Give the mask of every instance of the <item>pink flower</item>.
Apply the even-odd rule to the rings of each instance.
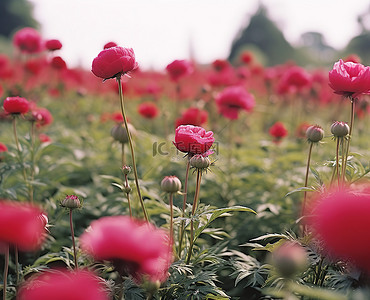
[[[186,60],[174,60],[173,62],[167,65],[166,69],[170,77],[173,81],[178,81],[180,78],[193,72],[193,68],[192,63]]]
[[[328,192],[319,196],[314,203],[309,224],[323,244],[324,251],[338,259],[343,259],[352,262],[360,268],[370,272],[370,262],[369,258],[370,238],[369,234],[370,222],[370,197],[369,188],[365,189],[361,192],[352,191],[348,188]]]
[[[138,65],[135,59],[135,55],[133,49],[129,48],[125,48],[118,46],[114,47],[108,48],[100,52],[98,56],[93,60],[92,66],[92,70],[93,74],[100,78],[107,79],[114,78],[118,76],[121,76],[137,68]]]
[[[163,282],[167,279],[169,267],[172,261],[172,247],[170,243],[168,234],[164,231],[153,226],[152,224],[135,220],[127,216],[114,216],[110,217],[104,217],[91,223],[91,228],[83,234],[80,238],[81,249],[92,256],[96,260],[104,260],[111,261],[121,275],[130,274],[139,282],[145,277],[149,278],[152,282],[158,280]]]
[[[200,126],[208,121],[208,112],[194,107],[191,107],[184,112],[180,118],[176,120],[176,128],[181,125],[189,125]]]
[[[276,122],[275,124],[271,126],[269,130],[269,134],[273,137],[273,141],[276,143],[279,143],[283,137],[287,136],[288,132],[285,126],[282,122]]]
[[[62,48],[62,44],[59,40],[55,39],[50,39],[45,42],[45,46],[47,50],[52,51],[58,50]]]
[[[66,62],[59,56],[56,56],[52,58],[50,63],[51,67],[58,70],[62,70],[67,68]]]
[[[3,107],[5,112],[11,114],[24,114],[28,112],[29,110],[29,102],[24,98],[16,96],[17,97],[8,97],[4,100]]]
[[[50,111],[45,108],[34,108],[36,109],[32,110],[32,120],[35,121],[37,127],[41,127],[46,126],[52,123],[53,122],[53,118],[50,112]]]
[[[48,135],[41,133],[38,135],[38,137],[41,143],[47,143],[51,142],[51,139]]]
[[[216,103],[218,107],[219,112],[225,117],[231,120],[238,119],[238,113],[240,110],[244,110],[248,112],[252,111],[255,105],[255,101],[253,96],[246,91],[243,87],[239,86],[231,86],[233,87],[228,87],[223,90],[216,98]]]
[[[37,53],[41,51],[42,51],[42,40],[40,35],[38,31],[32,28],[28,27],[21,29],[14,34],[13,41],[14,45],[19,48],[22,52],[29,53]]]
[[[217,59],[216,60],[212,62],[212,66],[216,71],[221,72],[229,68],[230,68],[230,64],[227,60]]]
[[[55,270],[51,271],[47,271],[32,277],[23,284],[20,289],[17,296],[16,300],[64,300],[68,299],[73,300],[108,300],[110,299],[106,284],[103,279],[91,272],[86,270],[66,271],[58,271]]]
[[[344,62],[340,59],[339,61],[335,63],[333,69],[329,73],[329,85],[334,91],[334,93],[348,97],[356,98],[362,94],[370,94],[370,67],[366,67],[361,64],[348,61],[349,62]]]
[[[7,152],[8,150],[7,146],[4,144],[0,142],[0,152]]]
[[[41,218],[43,211],[37,207],[27,204],[2,200],[0,202],[0,242],[10,245],[17,246],[22,251],[33,251],[39,249],[45,239],[45,225],[44,219]]]
[[[114,42],[109,42],[105,44],[103,48],[106,49],[114,47],[115,47],[118,45]]]
[[[177,126],[175,136],[175,140],[174,144],[179,151],[192,154],[202,154],[208,151],[211,147],[215,140],[213,136],[213,131],[207,131],[201,127],[189,125],[182,125],[178,127]]]
[[[138,110],[139,114],[145,118],[152,119],[158,116],[159,112],[158,108],[157,107],[154,103],[148,102],[143,102],[145,103],[141,103],[138,107]]]

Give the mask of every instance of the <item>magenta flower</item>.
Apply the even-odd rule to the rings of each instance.
[[[122,275],[132,275],[136,281],[140,282],[145,277],[153,281],[159,280],[163,282],[167,279],[169,267],[172,261],[172,247],[167,233],[163,230],[156,228],[152,224],[135,220],[127,216],[115,216],[111,217],[104,217],[91,223],[91,228],[83,234],[80,238],[81,249],[92,256],[96,260],[105,260],[113,262],[116,269]]]
[[[143,102],[145,103],[141,103],[138,107],[138,113],[145,118],[150,119],[152,119],[158,116],[159,112],[159,110],[157,106],[154,103],[150,102]]]
[[[24,114],[28,112],[30,107],[30,105],[28,101],[24,98],[16,96],[17,97],[8,97],[4,100],[3,107],[5,112],[11,114]]]
[[[239,86],[231,86],[233,87],[228,87],[223,90],[216,98],[216,103],[218,107],[219,112],[225,117],[229,119],[233,120],[238,118],[238,114],[240,110],[244,110],[248,112],[252,111],[255,105],[255,101],[253,96],[246,91],[243,87]]]
[[[191,154],[192,155],[197,154],[201,154],[205,153],[210,149],[213,144],[215,140],[213,136],[213,131],[207,131],[201,127],[189,125],[182,125],[178,127],[177,126],[175,136],[175,140],[174,144],[179,151]]]
[[[45,108],[36,108],[32,110],[32,118],[31,120],[35,122],[37,127],[41,127],[46,126],[52,123],[53,122],[53,118],[49,110]]]
[[[40,35],[38,31],[32,28],[28,27],[26,27],[16,32],[13,38],[13,44],[23,52],[32,54],[33,53],[37,53],[41,51],[42,51],[42,40]]]
[[[135,55],[133,49],[129,48],[125,48],[118,46],[114,47],[108,48],[100,52],[98,56],[93,60],[92,65],[92,70],[93,74],[100,78],[107,79],[113,78],[124,75],[138,67],[138,65],[135,59]]]
[[[58,50],[62,48],[62,44],[59,40],[55,39],[50,39],[45,42],[45,46],[47,50],[52,51]]]
[[[334,93],[348,97],[356,98],[362,94],[370,94],[370,67],[366,67],[361,64],[348,61],[349,62],[345,62],[341,59],[335,63],[333,69],[329,73],[329,85],[334,91]]]
[[[193,68],[192,63],[186,60],[174,60],[173,62],[167,65],[166,70],[173,81],[178,81],[180,78],[193,72]]]
[[[77,270],[72,272],[68,271],[48,271],[32,277],[23,284],[20,289],[17,296],[16,300],[64,300],[68,299],[73,300],[108,300],[110,299],[107,287],[105,284],[104,280],[87,270]]]
[[[279,143],[288,133],[288,131],[285,126],[282,122],[276,122],[271,126],[269,130],[269,134],[273,137],[273,141],[276,143]]]

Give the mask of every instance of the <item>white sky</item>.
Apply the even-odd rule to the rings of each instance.
[[[345,46],[351,38],[360,32],[356,20],[358,15],[368,10],[370,5],[369,0],[203,0],[29,0],[34,6],[34,14],[42,27],[41,31],[44,38],[57,38],[64,44],[59,53],[67,62],[69,66],[81,65],[90,69],[92,60],[102,49],[106,42],[113,41],[122,46],[133,48],[140,66],[144,69],[152,68],[161,69],[175,59],[187,59],[192,51],[196,60],[202,63],[209,63],[218,58],[226,58],[230,50],[231,44],[240,28],[247,24],[250,16],[254,14],[260,1],[267,6],[270,18],[275,21],[291,43],[297,43],[301,34],[307,31],[321,31],[330,45],[339,49]]]

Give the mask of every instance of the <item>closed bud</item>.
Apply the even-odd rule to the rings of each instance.
[[[124,175],[128,175],[131,171],[131,167],[126,165],[125,164],[122,168],[123,173]]]
[[[340,121],[335,121],[331,126],[331,132],[334,136],[335,137],[344,137],[348,135],[349,131],[349,127],[347,123]]]
[[[190,165],[195,168],[200,169],[207,169],[210,165],[211,163],[208,157],[203,157],[203,156],[199,154],[191,157],[190,161]]]
[[[165,176],[161,183],[161,189],[166,192],[169,193],[176,193],[180,191],[181,189],[181,181],[175,176]]]
[[[113,138],[115,140],[123,144],[128,142],[128,138],[126,130],[122,125],[120,122],[119,124],[115,125],[111,130],[111,135]]]
[[[322,128],[320,126],[316,125],[311,125],[306,131],[306,137],[309,142],[316,143],[322,140],[324,136],[324,132]]]
[[[72,209],[79,208],[81,207],[81,203],[78,197],[74,195],[68,195],[62,200],[61,205],[61,206],[67,208]]]

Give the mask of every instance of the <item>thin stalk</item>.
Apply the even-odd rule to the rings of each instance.
[[[305,183],[304,187],[307,187],[308,185],[308,180],[310,165],[312,150],[313,144],[311,141],[310,143],[308,155],[306,171],[305,179]],[[304,197],[301,214],[303,216],[305,212],[305,208],[307,199],[307,191],[304,191]]]
[[[170,211],[170,240],[172,244],[174,238],[173,225],[173,193],[169,193],[169,197]]]
[[[34,148],[35,142],[35,122],[31,122],[31,129],[30,133],[31,145],[31,173],[30,178],[31,176],[31,183],[34,179],[35,171],[35,164],[34,157],[35,157],[34,153],[35,147]],[[33,203],[34,197],[33,185],[31,184],[29,184],[29,194],[30,202]]]
[[[342,180],[344,184],[345,178],[346,169],[348,158],[349,150],[350,146],[350,142],[352,138],[352,134],[354,122],[355,106],[355,99],[351,97],[351,116],[349,130],[349,137],[347,142],[346,153],[344,158],[344,162],[342,162],[343,165]]]
[[[130,195],[129,197],[130,192],[126,192],[126,194],[128,202],[130,216],[132,219],[132,212],[130,200]],[[128,188],[129,186],[128,182],[128,178],[127,174],[123,175],[125,176],[125,187]]]
[[[195,214],[198,203],[199,194],[200,190],[200,186],[201,180],[202,171],[201,169],[197,169],[197,176],[196,187],[193,204],[192,211],[191,221],[190,236],[190,242],[187,259],[186,264],[189,264],[190,261],[195,240],[194,239],[194,225],[193,218]]]
[[[185,214],[187,198],[188,184],[189,173],[190,167],[190,161],[189,157],[188,157],[186,170],[184,187],[183,200],[183,205],[182,218],[184,218]],[[181,224],[180,232],[179,243],[178,256],[181,257],[182,248],[182,244],[185,230],[184,225],[185,227],[185,221],[183,220],[182,219]]]
[[[3,278],[4,285],[3,283],[3,300],[6,300],[6,296],[7,292],[6,293],[7,285],[7,281],[9,265],[9,247],[7,244],[6,248],[5,253],[4,267]]]
[[[338,186],[340,185],[340,181],[339,164],[339,147],[340,139],[338,136],[337,140],[336,151],[336,166],[337,178]]]
[[[16,283],[18,286],[20,274],[19,271],[19,255],[18,248],[16,245],[14,251],[15,259],[15,263],[16,279]]]
[[[135,159],[134,149],[132,141],[131,133],[130,133],[124,107],[124,102],[120,76],[116,77],[118,85],[119,90],[119,94],[121,109],[122,114],[124,121],[125,126],[129,142],[130,152],[131,152],[132,162],[135,180],[135,183],[139,200],[143,211],[144,217],[147,222],[149,221],[147,213],[141,194],[139,184],[137,171]]]
[[[74,231],[72,217],[72,209],[70,209],[69,212],[69,217],[71,233],[73,248],[74,255],[74,259],[75,269],[78,269],[77,257],[76,250],[75,242]]]
[[[125,150],[125,144],[123,143],[121,143],[121,160],[122,158],[121,163],[122,166],[126,165]]]
[[[22,150],[20,145],[16,128],[16,116],[13,116],[13,120],[12,122],[13,128],[13,132],[17,149],[20,163],[21,163],[22,167],[22,171],[23,177],[27,185],[27,178],[25,169],[23,163]]]

